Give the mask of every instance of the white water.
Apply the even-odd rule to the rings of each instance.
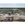
[[[0,14],[1,16],[0,17],[2,17],[2,19],[6,19],[6,17],[16,17],[16,19],[22,18],[20,19],[25,19],[25,15],[21,15],[17,13],[16,14],[12,15],[14,14],[9,15],[9,14],[2,15],[4,14]]]

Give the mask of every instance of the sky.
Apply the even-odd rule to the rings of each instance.
[[[3,7],[12,7],[19,8],[23,8],[21,7],[25,8],[25,3],[0,3],[0,8]]]

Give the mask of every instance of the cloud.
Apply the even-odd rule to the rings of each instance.
[[[2,3],[1,2],[0,7],[25,7],[25,3]]]

